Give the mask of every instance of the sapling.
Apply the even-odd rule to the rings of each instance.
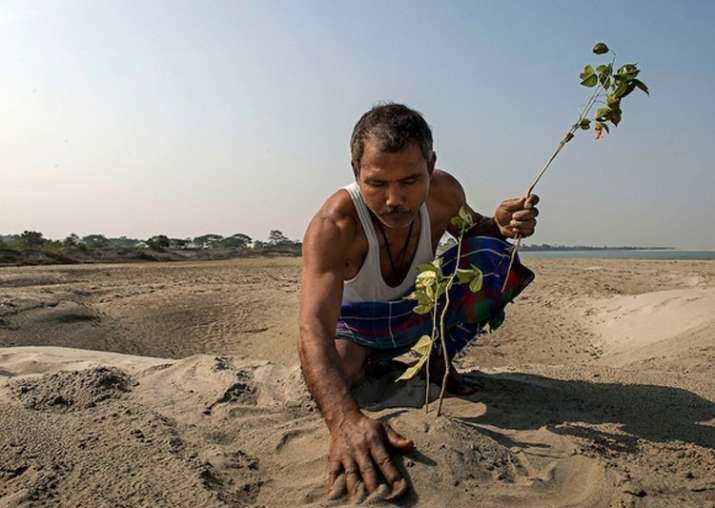
[[[602,138],[605,133],[610,133],[609,124],[617,127],[622,118],[621,100],[637,89],[649,95],[648,87],[636,77],[641,73],[636,64],[623,64],[614,72],[616,53],[608,48],[604,42],[599,42],[594,45],[592,52],[597,55],[603,55],[611,52],[613,56],[610,63],[598,65],[595,69],[592,65],[586,65],[580,75],[581,85],[595,89],[580,113],[578,118],[561,140],[555,151],[538,174],[526,193],[527,198],[532,195],[534,188],[553,161],[578,130],[589,130],[593,124],[597,140]],[[512,250],[509,264],[502,288],[504,292],[513,263],[520,245],[521,237],[517,235]],[[588,117],[595,104],[601,105],[592,117]]]
[[[444,370],[439,399],[437,415],[440,415],[450,369],[446,341],[445,321],[449,303],[449,292],[455,283],[468,284],[471,291],[476,292],[482,288],[483,274],[479,268],[472,266],[468,269],[459,268],[459,262],[464,234],[473,224],[473,218],[464,207],[460,207],[458,214],[449,221],[459,229],[456,249],[455,266],[453,271],[449,274],[443,274],[442,259],[438,257],[433,262],[418,265],[419,272],[416,278],[415,291],[407,297],[418,301],[413,310],[415,313],[422,314],[432,313],[432,319],[433,327],[431,336],[423,335],[411,349],[418,355],[418,361],[401,375],[398,380],[408,380],[415,376],[426,365],[425,412],[429,408],[430,366],[430,358],[434,343],[439,337],[444,363]],[[438,319],[439,300],[444,296],[444,302]]]
[[[407,297],[418,301],[413,311],[419,314],[432,313],[432,335],[423,335],[411,349],[418,357],[417,362],[406,370],[397,380],[407,380],[413,378],[422,368],[426,366],[425,412],[429,407],[430,365],[431,353],[435,342],[439,337],[444,364],[444,370],[436,415],[440,416],[450,369],[446,342],[445,321],[449,305],[449,291],[455,283],[468,284],[471,292],[478,292],[482,287],[483,275],[480,269],[472,265],[469,269],[459,269],[459,263],[464,233],[474,225],[472,217],[462,206],[457,215],[449,221],[459,229],[454,270],[449,274],[443,274],[441,258],[436,258],[433,262],[419,265],[415,285],[415,291]],[[622,121],[621,100],[637,88],[648,94],[648,87],[636,77],[640,72],[636,64],[625,64],[613,72],[616,54],[600,41],[592,48],[595,55],[614,53],[610,63],[597,66],[586,65],[580,76],[582,85],[594,89],[576,121],[565,134],[558,146],[527,191],[527,198],[531,195],[536,185],[553,161],[578,130],[588,130],[593,126],[597,140],[610,131],[609,124],[616,126]],[[520,242],[520,236],[516,237],[502,289],[503,294]],[[592,117],[588,117],[596,104],[601,104]],[[443,296],[444,302],[438,317],[439,303]]]

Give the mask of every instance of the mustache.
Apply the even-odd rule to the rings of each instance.
[[[383,208],[380,212],[380,216],[399,215],[405,215],[411,213],[411,209],[401,206],[396,207],[389,207]]]

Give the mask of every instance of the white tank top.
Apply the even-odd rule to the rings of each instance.
[[[391,287],[384,281],[380,266],[380,259],[379,242],[367,207],[362,197],[357,182],[343,187],[350,195],[368,241],[368,252],[357,275],[351,279],[344,281],[342,302],[386,301],[396,299],[404,295],[413,284],[418,273],[417,265],[431,262],[433,258],[429,214],[425,203],[420,208],[421,229],[416,252],[409,270],[402,283],[395,287]]]

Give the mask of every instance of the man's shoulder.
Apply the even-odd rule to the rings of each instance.
[[[347,239],[351,238],[355,235],[357,226],[357,217],[355,208],[349,193],[343,189],[339,189],[326,199],[311,221],[308,228],[307,235],[312,231],[314,233],[326,233],[330,236],[337,236]]]
[[[463,204],[464,198],[464,191],[462,186],[458,180],[452,175],[446,171],[439,169],[435,169],[431,178],[429,198],[431,203],[435,206],[458,209]]]

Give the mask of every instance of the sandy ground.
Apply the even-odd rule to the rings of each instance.
[[[300,258],[185,263],[3,268],[0,276],[0,506],[334,506],[348,501],[327,501],[324,488],[328,433],[301,381],[295,348]],[[398,506],[715,506],[715,262],[591,260],[526,260],[538,278],[507,311],[507,322],[496,332],[483,336],[458,362],[483,389],[471,398],[448,398],[443,419],[422,412],[423,380],[395,385],[393,372],[357,387],[356,395],[370,415],[384,418],[416,442],[417,450],[396,460],[412,487]]]

